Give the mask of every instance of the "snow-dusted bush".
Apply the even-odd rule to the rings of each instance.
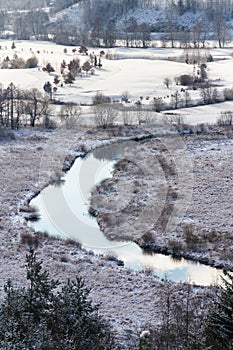
[[[98,91],[95,95],[92,100],[93,105],[103,104],[110,103],[111,101],[110,97],[109,97],[105,95],[101,92]]]
[[[188,74],[183,74],[175,78],[176,85],[177,84],[183,85],[185,86],[189,86],[193,84],[193,76]]]
[[[13,69],[21,69],[25,68],[25,61],[24,59],[19,57],[15,54],[13,57],[13,58],[10,62],[10,68]]]
[[[37,67],[38,63],[38,58],[35,56],[33,56],[28,59],[27,60],[25,64],[25,68],[33,68]]]
[[[159,112],[163,110],[164,108],[165,110],[166,105],[164,101],[163,102],[162,98],[160,98],[154,97],[152,101],[152,108],[155,112]]]
[[[24,59],[19,57],[15,54],[11,60],[8,56],[4,58],[4,59],[1,63],[1,68],[4,69],[21,69],[25,68],[25,61]]]
[[[160,323],[159,321],[156,326],[150,328],[150,333],[148,334],[150,346],[142,349],[149,349],[158,350],[162,349],[177,350],[200,349],[205,350],[212,349],[214,348],[206,346],[205,327],[205,322],[204,322],[210,308],[210,300],[206,298],[201,300],[201,296],[196,290],[196,295],[193,294],[191,290],[191,285],[187,283],[181,286],[179,291],[173,284],[168,281],[165,281],[164,291],[160,301],[163,308],[162,318]],[[205,305],[200,313],[200,305],[201,302]]]
[[[15,54],[11,60],[8,56],[1,62],[1,68],[4,69],[20,69],[29,68],[33,68],[37,67],[38,63],[38,60],[36,56],[33,56],[26,60],[26,61],[22,58],[18,56]]]
[[[225,88],[223,91],[223,95],[225,100],[233,100],[233,88]]]

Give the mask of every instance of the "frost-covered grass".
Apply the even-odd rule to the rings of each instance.
[[[186,145],[190,160],[193,165],[193,169],[186,168],[187,174],[190,170],[194,176],[190,185],[184,190],[185,183],[184,172],[180,158],[175,157],[174,150],[167,154],[166,149],[159,148],[158,139],[150,140],[143,143],[140,153],[146,148],[148,152],[143,158],[144,166],[140,163],[141,169],[148,169],[143,173],[138,171],[138,164],[119,163],[115,169],[113,178],[110,183],[104,182],[93,191],[92,202],[100,225],[106,235],[114,239],[122,239],[126,237],[137,242],[143,247],[148,241],[157,252],[159,248],[168,247],[171,251],[193,259],[207,262],[213,265],[233,269],[232,258],[231,230],[233,223],[231,201],[232,192],[230,182],[232,170],[231,160],[232,156],[232,132],[227,135],[215,133],[206,135],[186,137]],[[128,204],[117,210],[111,210],[116,200],[121,192],[121,188],[124,188],[125,198],[129,197],[127,190],[131,189],[133,195]],[[158,160],[157,171],[153,181],[150,181],[149,163],[153,160],[154,165]],[[166,179],[165,183],[159,171],[160,167]],[[149,215],[144,220],[147,210]],[[133,150],[131,155],[128,159],[133,158]],[[153,199],[150,203],[151,196]]]
[[[85,278],[86,284],[92,288],[91,297],[95,303],[101,303],[100,311],[110,322],[122,345],[121,349],[127,349],[126,344],[129,332],[134,336],[147,324],[158,324],[161,320],[163,309],[161,299],[164,294],[165,282],[160,280],[148,271],[144,273],[131,271],[119,266],[116,261],[109,261],[102,257],[98,257],[84,251],[76,244],[69,240],[65,241],[54,238],[50,238],[45,234],[36,234],[27,226],[24,216],[28,214],[27,204],[29,199],[49,181],[51,174],[56,173],[57,169],[61,171],[62,167],[67,155],[74,155],[85,146],[87,151],[99,145],[113,141],[113,137],[109,135],[109,131],[80,130],[72,132],[72,130],[47,132],[36,130],[21,130],[16,133],[16,139],[1,141],[0,145],[1,165],[0,230],[1,245],[0,250],[0,298],[2,298],[4,285],[10,277],[15,286],[25,286],[25,256],[28,245],[34,245],[37,249],[38,257],[43,260],[45,268],[50,272],[50,276],[62,282],[68,278],[74,279],[77,274],[81,274]],[[193,296],[197,295],[202,298],[205,306],[205,295],[209,292],[209,288],[198,288],[192,287]],[[182,284],[175,284],[174,289],[177,296],[183,293]],[[144,130],[133,129],[131,133],[138,134]],[[130,130],[125,130],[124,138]]]

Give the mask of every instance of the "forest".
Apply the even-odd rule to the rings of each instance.
[[[174,47],[178,42],[181,47],[197,47],[204,46],[207,40],[216,40],[219,47],[224,47],[231,37],[231,25],[233,2],[229,0],[219,0],[213,4],[212,0],[203,1],[197,0],[180,0],[176,2],[167,0],[162,3],[152,0],[125,1],[121,0],[110,1],[106,0],[85,0],[79,1],[69,0],[45,1],[38,0],[36,1],[20,1],[16,3],[12,1],[0,3],[0,35],[4,38],[13,37],[20,40],[30,39],[45,40],[51,40],[59,44],[78,45],[82,44],[93,46],[113,47],[120,44],[131,47],[147,47],[153,45],[151,34],[158,33],[162,44]],[[148,23],[145,17],[143,21],[136,16],[127,17],[128,12],[146,8],[148,12],[156,10],[161,20],[155,19],[153,23]],[[73,17],[67,17],[67,8],[77,11]],[[191,19],[187,22],[182,20],[187,13]]]

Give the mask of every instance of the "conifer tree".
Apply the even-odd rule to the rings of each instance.
[[[230,272],[225,272],[225,277],[222,277],[222,284],[219,288],[220,294],[219,299],[214,310],[209,317],[208,322],[208,331],[210,334],[210,338],[213,339],[216,344],[214,349],[218,349],[231,350],[233,349],[233,274],[229,273]]]
[[[59,287],[59,282],[53,279],[50,279],[47,271],[43,271],[42,262],[38,261],[33,249],[30,250],[26,257],[26,268],[28,284],[25,287],[15,288],[10,280],[6,283],[5,290],[6,295],[4,300],[0,305],[0,349],[9,350],[43,350],[47,349],[54,350],[86,350],[116,350],[117,348],[108,324],[97,314],[98,306],[92,304],[89,298],[89,294],[90,290],[86,287],[82,278],[78,277],[73,281],[69,280],[63,287]]]

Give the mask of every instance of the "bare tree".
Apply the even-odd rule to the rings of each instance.
[[[189,105],[191,102],[191,97],[189,92],[187,91],[189,90],[185,90],[184,95],[184,97],[185,107],[189,107]]]
[[[149,25],[145,22],[141,23],[138,27],[138,30],[140,34],[141,32],[141,37],[142,45],[144,48],[148,47],[148,45],[151,39],[151,29]]]
[[[211,85],[207,85],[207,86],[203,88],[200,90],[200,94],[202,98],[203,102],[203,104],[210,104],[218,102],[220,99],[220,97],[217,89],[212,87]]]
[[[225,45],[230,39],[231,38],[229,24],[228,26],[227,22],[222,13],[222,9],[223,8],[219,7],[217,9],[216,7],[216,12],[214,16],[213,23],[213,28],[215,35],[215,37],[218,42],[219,48],[221,48],[225,46]]]
[[[6,95],[8,102],[8,119],[10,119],[10,125],[11,129],[14,129],[15,125],[14,124],[14,113],[16,90],[17,92],[16,88],[13,83],[10,83],[7,89],[6,90],[7,94]]]
[[[30,119],[30,124],[33,128],[34,127],[36,122],[40,117],[43,113],[48,104],[48,98],[43,96],[41,92],[38,89],[34,88],[32,89],[27,91],[26,90],[24,94],[25,102],[25,113],[29,115]]]
[[[163,98],[155,97],[154,96],[152,103],[152,109],[157,112],[159,112],[163,110],[165,106],[165,102],[161,99]]]
[[[174,48],[175,42],[175,34],[177,30],[178,16],[177,9],[174,2],[173,1],[169,1],[167,2],[166,15],[166,26],[167,38],[171,43],[171,47]]]
[[[225,126],[232,127],[233,123],[233,112],[231,111],[222,111],[220,116],[217,120],[217,125],[220,126]]]
[[[167,88],[169,88],[171,84],[171,79],[167,77],[164,78],[164,83]]]
[[[172,103],[174,104],[174,108],[177,109],[179,105],[181,95],[180,94],[178,90],[176,90],[173,94],[171,100],[172,98]]]
[[[131,125],[133,122],[133,113],[131,109],[126,107],[125,108],[124,107],[122,111],[123,121],[124,125]]]
[[[122,101],[127,103],[128,101],[129,103],[130,95],[128,91],[128,90],[126,90],[122,92],[121,95],[121,99]]]
[[[110,104],[97,104],[99,105],[94,105],[93,108],[95,119],[96,125],[99,127],[106,128],[110,126],[114,125],[114,121],[115,121],[118,115],[118,110],[113,108],[114,107]]]
[[[205,42],[209,33],[210,29],[210,27],[209,22],[202,20],[197,20],[195,24],[191,29],[191,37],[193,44],[194,48],[199,48],[201,44],[202,44],[203,49],[205,46]]]
[[[105,28],[103,34],[103,38],[105,46],[108,47],[113,47],[115,45],[116,39],[116,26],[114,21],[112,20],[110,20],[106,23]]]
[[[77,105],[72,103],[70,103],[62,105],[60,113],[61,121],[62,124],[65,125],[66,128],[69,129],[75,128],[78,124],[80,119],[81,113],[81,107]]]

